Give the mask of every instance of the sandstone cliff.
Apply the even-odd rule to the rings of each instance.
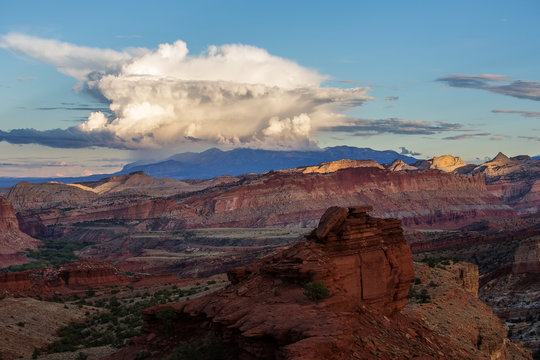
[[[514,217],[514,212],[486,191],[483,177],[463,176],[442,173],[435,170],[409,173],[392,171],[371,167],[366,168],[349,168],[326,174],[304,174],[304,175],[276,173],[266,175],[242,185],[193,195],[182,200],[178,214],[185,222],[187,227],[258,227],[281,226],[313,226],[328,206],[345,206],[352,202],[374,204],[374,214],[379,216],[400,218],[406,227],[431,228],[456,228],[481,219],[493,217]]]
[[[228,359],[400,359],[420,357],[431,359],[449,358],[470,359],[486,358],[493,353],[476,346],[455,345],[460,342],[452,340],[440,331],[429,328],[418,319],[404,316],[399,312],[405,304],[410,282],[414,276],[410,251],[403,238],[398,220],[373,218],[365,213],[371,209],[367,207],[346,209],[335,207],[325,212],[318,227],[306,240],[275,255],[229,272],[230,286],[216,293],[186,302],[162,305],[145,310],[147,335],[136,340],[109,359],[131,359],[142,349],[161,351],[153,359],[163,358],[178,344],[212,334],[218,338]],[[310,301],[303,293],[302,285],[309,281],[323,281],[330,291],[330,296],[317,303]],[[474,277],[466,266],[454,274],[453,283],[458,282],[467,288],[468,298],[473,298],[476,287]],[[163,312],[168,312],[168,328],[163,327]],[[516,359],[527,359],[527,353],[522,358],[519,349],[513,353]]]
[[[493,160],[484,163],[473,169],[470,173],[475,174],[483,174],[486,179],[487,189],[505,203],[511,206],[520,214],[532,214],[540,212],[540,160],[533,161],[527,156],[521,156],[509,158],[500,152]]]
[[[421,318],[436,333],[450,338],[456,348],[473,353],[476,359],[532,359],[531,354],[522,347],[511,342],[506,336],[507,330],[501,321],[493,312],[491,308],[479,300],[477,296],[478,286],[478,269],[475,265],[468,263],[453,263],[444,266],[430,267],[426,264],[415,263],[415,272],[418,279],[412,289],[416,293],[423,291],[430,296],[430,300],[418,302],[414,300],[408,304],[404,311],[409,316]]]
[[[520,242],[513,255],[513,263],[505,267],[501,266],[499,270],[491,273],[481,290],[482,299],[493,308],[494,312],[501,318],[506,321],[510,329],[509,336],[512,340],[522,342],[533,351],[540,349],[540,238],[536,236]]]
[[[397,159],[394,161],[389,165],[386,168],[391,171],[416,171],[419,169],[415,167],[407,164],[400,159]]]
[[[469,165],[460,158],[449,155],[443,155],[441,156],[435,157],[429,160],[422,160],[411,165],[417,168],[422,170],[429,169],[435,169],[440,170],[444,172],[450,172],[454,171],[460,168]]]
[[[13,207],[9,201],[3,197],[0,196],[0,267],[4,267],[15,264],[19,264],[27,262],[27,260],[17,253],[29,249],[35,249],[40,242],[39,240],[32,238],[19,230],[19,226]]]
[[[535,237],[522,242],[521,242],[514,255],[514,262],[512,272],[515,274],[520,274],[524,273],[529,274],[540,274],[540,237]]]
[[[341,160],[328,162],[324,162],[318,165],[312,166],[303,166],[292,169],[281,170],[278,172],[289,173],[301,173],[305,174],[314,173],[330,173],[335,172],[339,170],[348,168],[367,167],[375,167],[380,169],[384,168],[376,162],[372,160],[359,160],[343,159]]]
[[[84,190],[78,187],[59,183],[53,183],[33,184],[26,182],[20,182],[9,190],[7,197],[13,204],[14,208],[18,211],[25,209],[42,209],[54,207],[60,207],[69,208],[81,205],[89,202],[97,198],[97,195],[91,191]]]
[[[95,259],[88,259],[59,266],[13,273],[0,273],[0,296],[42,296],[47,297],[57,293],[66,294],[84,291],[91,287],[101,287],[109,285],[127,285],[132,281],[125,276],[121,274],[117,268],[111,263],[106,261]]]
[[[124,192],[146,182],[148,177],[141,174],[133,174],[128,178],[112,181],[116,184],[133,182],[134,186],[128,188],[118,187],[125,190],[100,195],[71,186],[63,186],[99,198],[75,200],[68,202],[54,198],[23,196],[25,188],[32,193],[43,191],[33,189],[34,185],[20,184],[13,188],[10,194],[20,206],[18,217],[22,230],[30,235],[51,236],[60,236],[67,231],[66,225],[99,220],[134,220],[141,223],[140,228],[150,227],[154,230],[171,230],[185,228],[216,227],[272,227],[279,226],[300,227],[313,226],[328,206],[346,206],[352,202],[374,204],[374,215],[399,218],[406,227],[421,228],[454,229],[487,218],[510,218],[515,216],[514,211],[488,191],[483,175],[460,175],[441,172],[437,170],[413,171],[391,171],[369,161],[342,161],[313,167],[296,169],[227,180],[216,185],[193,183],[194,186],[211,186],[199,191],[178,194],[170,197],[152,197],[153,190],[144,196],[144,185],[137,188],[140,193]],[[110,181],[100,185],[85,184],[97,190],[103,186],[111,186]]]

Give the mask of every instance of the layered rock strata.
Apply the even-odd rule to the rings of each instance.
[[[181,342],[204,338],[208,334],[214,334],[222,344],[226,359],[385,359],[410,358],[419,355],[429,358],[450,358],[473,359],[474,355],[464,350],[454,348],[448,339],[436,335],[419,321],[402,316],[399,312],[405,304],[410,282],[414,277],[410,250],[404,240],[399,220],[374,218],[366,214],[370,207],[352,208],[348,209],[335,207],[327,210],[318,227],[307,239],[273,256],[262,259],[248,266],[229,271],[228,276],[232,284],[220,292],[182,303],[163,305],[145,310],[147,336],[137,339],[129,347],[110,357],[116,359],[130,359],[142,349],[160,349],[160,354],[151,358],[162,358]],[[309,300],[304,293],[303,286],[308,281],[322,281],[330,291],[330,296],[317,303]],[[166,332],[163,326],[163,312],[172,312],[167,318],[173,320]]]
[[[35,249],[40,242],[39,240],[35,239],[20,231],[18,222],[12,205],[9,200],[0,196],[0,268],[14,264],[20,264],[28,261],[18,254],[18,252],[28,249]]]
[[[540,274],[540,237],[535,237],[522,242],[521,242],[514,255],[514,262],[512,270],[512,274],[520,274],[524,273],[529,274]]]
[[[85,291],[90,287],[94,288],[112,285],[126,285],[132,282],[127,276],[121,274],[119,270],[111,263],[106,261],[95,259],[89,259],[54,267],[50,267],[39,269],[13,273],[0,273],[0,296],[50,296],[56,293],[64,294],[72,292]]]
[[[405,226],[415,228],[455,229],[473,222],[488,218],[508,218],[517,216],[512,208],[487,191],[483,175],[465,176],[441,172],[437,170],[413,171],[391,171],[369,161],[342,161],[308,168],[296,169],[245,177],[236,181],[207,188],[203,190],[166,197],[145,196],[142,190],[135,196],[113,196],[109,194],[100,195],[71,186],[77,192],[88,193],[94,200],[79,203],[76,198],[71,204],[59,198],[59,205],[54,205],[55,199],[37,196],[31,199],[27,196],[15,196],[23,191],[16,186],[10,195],[19,205],[18,219],[24,232],[34,236],[57,236],[74,224],[92,221],[136,221],[155,230],[172,230],[186,228],[217,227],[310,227],[315,225],[328,206],[347,206],[352,202],[373,204],[375,216],[400,218]],[[33,190],[33,194],[40,194],[40,190]],[[42,208],[42,204],[49,204],[47,208]]]

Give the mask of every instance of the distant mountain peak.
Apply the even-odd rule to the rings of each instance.
[[[497,152],[499,153],[490,161],[495,162],[505,162],[509,160],[510,160],[506,155],[501,152]]]
[[[163,161],[144,165],[134,164],[127,164],[120,173],[128,173],[142,169],[146,174],[160,178],[166,177],[180,180],[187,179],[207,179],[227,175],[236,176],[251,173],[262,173],[272,170],[279,170],[295,168],[303,166],[314,166],[326,162],[331,162],[343,159],[358,160],[372,160],[378,163],[390,163],[396,159],[400,159],[409,165],[418,159],[389,150],[380,151],[367,148],[361,148],[350,146],[338,146],[321,149],[303,150],[273,150],[242,148],[237,148],[230,150],[221,150],[217,148],[211,148],[200,153],[193,152],[176,154]]]

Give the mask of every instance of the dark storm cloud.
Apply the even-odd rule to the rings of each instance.
[[[16,129],[6,132],[0,130],[0,141],[5,141],[12,144],[36,144],[58,148],[82,148],[94,146],[99,146],[123,149],[127,149],[127,146],[121,147],[121,140],[117,138],[109,132],[94,132],[90,133],[81,131],[76,127],[71,127],[67,129],[55,129],[42,131],[34,129]]]

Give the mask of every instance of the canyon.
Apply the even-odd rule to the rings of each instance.
[[[420,355],[427,358],[494,359],[531,359],[529,353],[506,338],[504,327],[492,311],[477,299],[478,271],[474,265],[458,263],[439,271],[417,265],[414,270],[411,252],[404,239],[399,220],[374,218],[367,214],[371,207],[342,208],[333,206],[324,213],[318,226],[304,241],[246,266],[228,271],[231,285],[215,293],[185,302],[161,305],[144,310],[146,334],[106,359],[131,359],[144,351],[152,359],[162,359],[183,343],[212,336],[222,348],[225,359],[387,359],[408,358]],[[412,304],[405,309],[410,285],[416,273],[431,290],[434,300],[429,304]],[[305,283],[319,281],[330,290],[325,297],[310,301]],[[456,320],[454,312],[468,315]],[[433,307],[441,307],[442,312],[432,311]]]
[[[263,173],[194,180],[159,179],[139,172],[76,184],[49,183],[41,184],[20,183],[4,193],[0,208],[0,264],[4,266],[31,261],[23,255],[26,249],[35,249],[41,242],[34,237],[70,242],[94,242],[76,253],[83,258],[94,258],[92,268],[103,268],[87,278],[96,278],[78,287],[73,283],[80,273],[68,266],[36,272],[0,274],[8,286],[5,295],[29,296],[78,293],[101,282],[133,287],[138,281],[126,273],[135,273],[147,283],[154,281],[147,274],[158,274],[155,281],[162,277],[198,278],[227,271],[235,289],[262,275],[261,286],[269,289],[266,277],[288,277],[262,261],[283,248],[292,257],[302,258],[306,249],[298,250],[299,244],[326,244],[330,258],[333,250],[324,228],[332,228],[323,217],[328,207],[347,208],[352,204],[374,204],[370,216],[399,219],[405,229],[404,236],[416,260],[444,258],[470,262],[478,266],[480,279],[477,285],[479,296],[507,325],[509,339],[522,342],[533,352],[540,345],[538,324],[540,287],[537,271],[540,267],[537,238],[540,233],[540,161],[524,156],[510,158],[500,153],[494,159],[479,165],[469,164],[449,155],[409,164],[399,160],[382,164],[369,160],[342,160]],[[421,283],[457,283],[458,289],[440,286],[441,292],[428,286],[422,286],[434,298],[444,298],[434,306],[412,302],[403,309],[403,303],[379,305],[366,301],[358,306],[366,313],[382,313],[393,322],[392,315],[428,319],[428,330],[439,335],[454,331],[440,326],[455,310],[446,307],[450,303],[488,314],[470,287],[474,281],[454,274],[467,274],[471,269],[447,267],[449,272],[434,275],[441,267],[427,268],[415,264],[415,274],[430,272]],[[505,354],[505,331],[498,327],[491,335],[498,337],[497,343],[483,341],[462,351],[469,356],[486,344]],[[490,320],[468,331],[466,344],[474,344],[474,335],[495,324]],[[300,271],[293,262],[278,258],[275,262],[282,271]],[[330,278],[324,278],[334,294],[340,293],[346,287],[352,286],[349,279],[338,288]],[[389,220],[383,227],[392,239],[396,224]],[[297,283],[308,281],[303,275],[293,281],[297,297],[302,295]],[[303,236],[317,225],[317,230],[304,241]],[[339,248],[339,259],[345,258],[345,248]],[[179,317],[188,316],[174,305]],[[346,221],[352,221],[354,213],[347,212]],[[353,270],[344,267],[339,270],[349,275]],[[429,320],[438,313],[446,318]],[[372,321],[383,321],[377,315],[373,315]],[[342,238],[339,243],[344,246],[349,239]],[[160,332],[148,324],[151,333]],[[247,295],[249,301],[260,301]]]
[[[367,161],[348,161],[237,177],[224,177],[217,179],[187,183],[174,180],[156,179],[140,173],[107,179],[97,182],[71,185],[63,184],[35,184],[21,183],[13,187],[7,196],[14,204],[21,229],[32,236],[62,236],[74,230],[74,225],[95,221],[115,221],[137,230],[171,230],[214,227],[314,227],[327,206],[345,206],[351,203],[374,203],[374,215],[400,218],[406,227],[413,228],[456,229],[480,220],[492,218],[515,218],[525,205],[529,208],[535,204],[536,188],[531,187],[525,195],[522,190],[519,201],[511,200],[489,188],[483,173],[467,174],[446,173],[436,169],[391,171],[376,163]],[[42,190],[45,187],[55,187],[54,192]]]

